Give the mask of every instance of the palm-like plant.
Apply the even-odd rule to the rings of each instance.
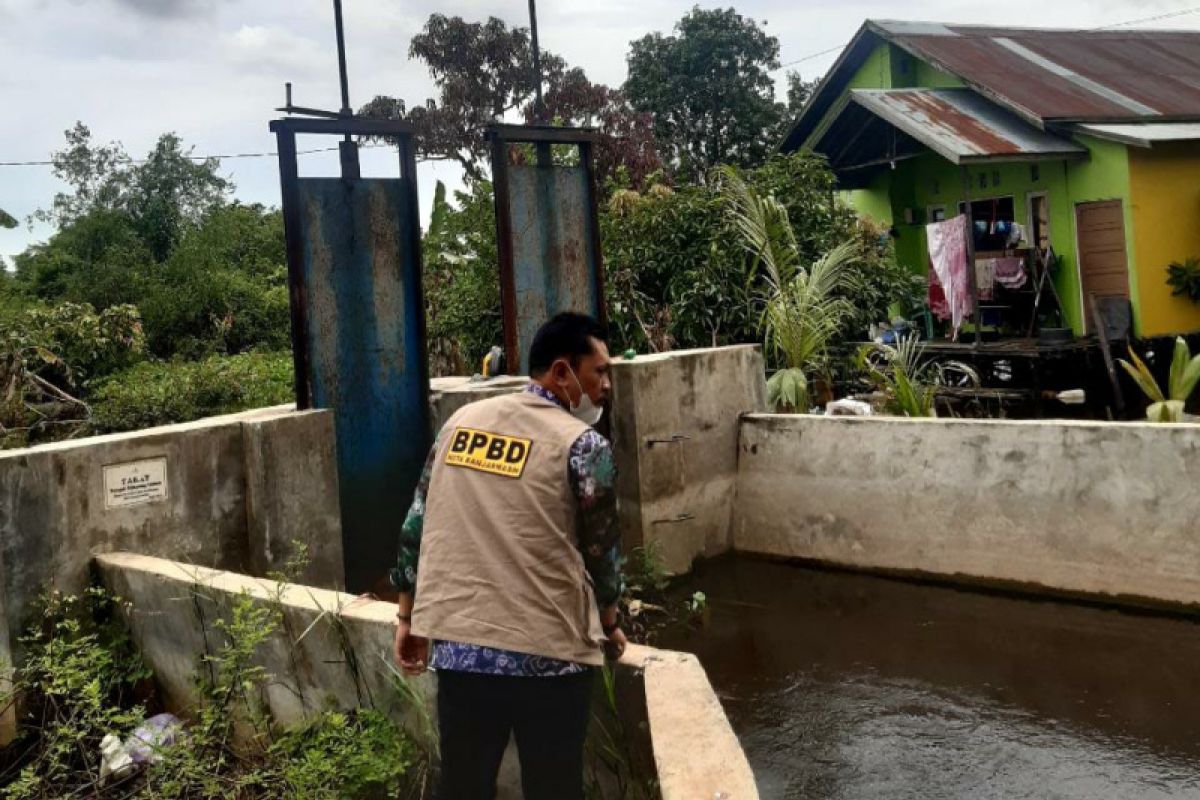
[[[1147,419],[1153,422],[1174,423],[1183,421],[1185,403],[1200,382],[1200,354],[1192,358],[1187,342],[1181,337],[1177,337],[1170,369],[1166,394],[1162,391],[1150,370],[1130,347],[1129,351],[1133,364],[1120,358],[1118,361],[1151,402],[1146,413]]]
[[[854,308],[843,294],[853,286],[853,278],[846,268],[857,255],[853,242],[846,242],[836,247],[808,268],[802,266],[796,239],[786,208],[772,196],[761,195],[748,185],[735,168],[723,167],[720,172],[722,191],[729,208],[730,217],[740,236],[742,246],[755,261],[766,283],[763,313],[760,322],[767,348],[784,366],[767,381],[768,401],[778,410],[805,411],[811,406],[810,380],[828,374],[828,345]]]
[[[865,345],[858,353],[858,364],[887,397],[887,410],[893,414],[909,417],[936,417],[935,401],[938,389],[953,382],[979,386],[979,375],[968,365],[958,361],[940,361],[925,358],[925,348],[916,335],[900,338],[896,345],[879,344]]]

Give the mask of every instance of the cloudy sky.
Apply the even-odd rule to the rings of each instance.
[[[62,132],[81,119],[100,141],[119,140],[135,156],[144,155],[161,132],[175,131],[202,155],[273,151],[266,124],[283,100],[283,82],[293,81],[296,104],[334,108],[338,103],[331,0],[0,0],[0,162],[44,160],[63,143]],[[1198,0],[1014,0],[993,4],[955,0],[922,0],[902,7],[876,0],[738,0],[737,10],[764,22],[781,43],[781,61],[794,61],[845,43],[865,18],[931,20],[966,23],[1076,27],[1098,27],[1191,8]],[[432,11],[479,19],[494,15],[512,24],[526,24],[527,3],[522,0],[345,0],[352,104],[359,105],[377,94],[399,95],[412,105],[431,95],[431,83],[422,65],[407,59],[408,41]],[[628,41],[654,30],[668,30],[695,0],[539,0],[540,36],[543,46],[585,69],[591,79],[615,85],[623,82]],[[59,187],[47,167],[0,167],[0,206],[22,220],[49,200]],[[274,158],[229,159],[222,163],[242,200],[279,204],[278,180]],[[15,231],[0,230],[0,255],[10,256],[51,233],[46,228],[23,225]],[[428,203],[436,178],[458,183],[457,170],[448,164],[423,164],[420,169],[422,201]],[[309,175],[336,174],[336,154],[303,157],[302,170]],[[807,76],[822,74],[837,56],[835,52],[794,65]],[[364,158],[364,174],[387,174],[392,160],[377,150]],[[1200,27],[1200,13],[1155,22],[1151,27]]]

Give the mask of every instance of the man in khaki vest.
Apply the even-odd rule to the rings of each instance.
[[[438,709],[441,744],[440,800],[492,800],[498,771],[510,734],[516,737],[525,800],[583,800],[583,751],[596,666],[623,652],[626,640],[618,625],[617,602],[622,591],[612,452],[608,442],[593,429],[609,393],[609,357],[604,329],[589,316],[568,312],[552,318],[536,333],[529,355],[531,382],[525,391],[469,404],[449,418],[435,442],[401,533],[399,564],[391,576],[400,594],[394,657],[410,675],[429,667],[438,672]]]

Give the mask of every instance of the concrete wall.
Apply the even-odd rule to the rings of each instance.
[[[89,560],[97,552],[124,549],[201,565],[262,574],[284,566],[292,539],[305,541],[312,559],[303,578],[319,585],[341,587],[343,572],[336,469],[333,460],[332,422],[328,412],[302,412],[280,407],[131,433],[90,438],[19,450],[0,451],[0,605],[0,660],[10,661],[39,593],[47,586],[70,592],[87,585]],[[111,507],[112,474],[106,483],[106,467],[161,460],[165,465],[165,497],[138,504]]]
[[[1034,585],[1069,593],[1107,595],[1138,602],[1200,604],[1200,498],[1194,483],[1200,472],[1200,426],[1123,423],[1025,422],[833,418],[754,414],[743,421],[733,542],[738,551],[815,560],[854,567],[924,573],[966,580]]]
[[[274,677],[263,700],[277,721],[292,724],[324,709],[372,706],[412,729],[423,725],[412,702],[401,699],[393,684],[396,674],[390,666],[395,606],[326,590],[286,584],[127,553],[109,553],[95,559],[106,586],[129,602],[124,612],[134,640],[153,671],[171,709],[186,714],[197,699],[193,678],[201,655],[219,649],[223,640],[214,620],[228,615],[235,599],[246,595],[279,609],[284,624],[260,652],[260,664]],[[755,800],[758,796],[748,763],[699,662],[692,655],[632,646],[618,666],[618,686],[637,685],[620,701],[644,698],[625,721],[628,729],[648,728],[652,751],[647,760],[656,769],[663,800],[695,800],[699,798]],[[500,798],[519,798],[519,775],[510,753],[501,772]],[[434,679],[428,674],[406,681],[431,715]]]
[[[714,555],[727,549],[737,467],[739,414],[765,410],[765,384],[763,359],[757,346],[738,346],[651,355],[614,363],[610,425],[618,469],[618,507],[626,549],[654,542],[669,572],[685,573],[698,555]]]
[[[468,377],[453,376],[432,379],[430,390],[431,421],[432,431],[436,435],[452,414],[462,407],[470,403],[487,398],[519,391],[528,383],[528,377],[512,376],[500,376],[486,380],[475,381]]]

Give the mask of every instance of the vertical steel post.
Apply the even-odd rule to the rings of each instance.
[[[509,146],[501,135],[491,135],[494,201],[497,227],[497,237],[500,277],[504,346],[506,369],[511,374],[519,374],[521,361],[518,342],[517,307],[516,298],[511,288],[515,285],[513,258],[513,236],[509,192],[508,158]]]
[[[347,67],[342,5],[341,0],[334,0],[335,22],[341,94],[341,113],[346,116],[352,115],[349,100]]]
[[[545,121],[545,107],[542,92],[542,75],[540,67],[540,55],[535,0],[529,0],[530,27],[535,95],[535,122],[541,123]]]
[[[591,140],[579,143],[580,159],[585,171],[587,187],[589,194],[590,243],[592,248],[597,292],[597,321],[606,328],[608,323],[604,290],[606,282],[602,253],[598,209],[600,196],[594,161],[594,146]]]
[[[312,401],[307,334],[307,288],[304,273],[298,185],[298,167],[295,134],[289,130],[281,128],[276,131],[281,185],[283,216],[288,269],[292,348],[294,368],[294,390],[297,409],[305,410],[311,407]]]

